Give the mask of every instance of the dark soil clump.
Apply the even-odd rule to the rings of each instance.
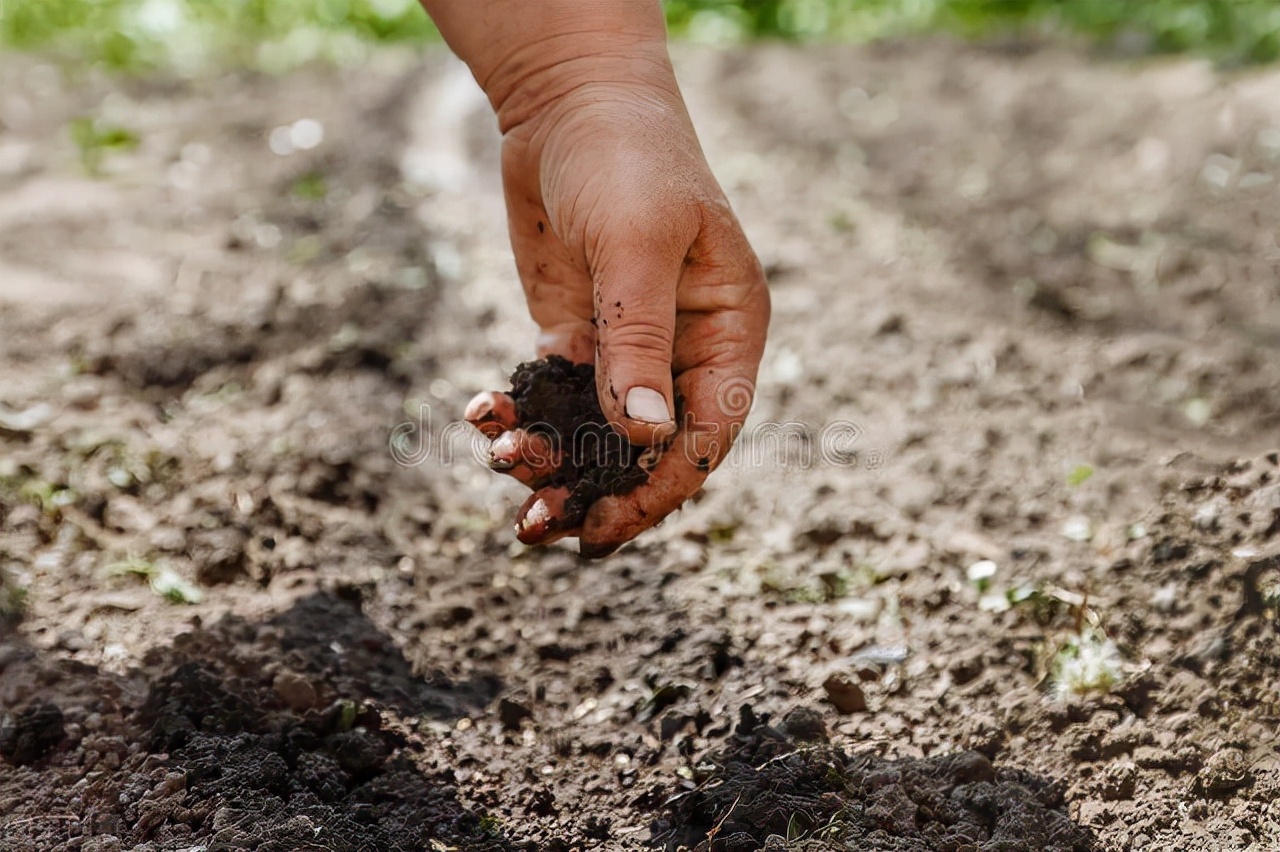
[[[746,852],[759,849],[864,850],[931,852],[1046,850],[1050,852],[1087,852],[1095,848],[1091,832],[1073,823],[1065,812],[1062,786],[1020,770],[994,767],[984,755],[971,751],[923,759],[888,760],[871,754],[850,754],[826,744],[796,746],[789,716],[780,730],[762,723],[745,707],[737,734],[696,788],[671,801],[666,825],[654,832],[669,850],[686,847],[703,852]]]
[[[509,846],[487,835],[478,818],[459,808],[449,779],[426,776],[405,754],[405,734],[384,729],[380,711],[369,707],[344,714],[313,711],[301,717],[278,708],[268,690],[237,678],[222,678],[202,663],[185,663],[152,686],[141,719],[151,726],[150,750],[168,754],[167,769],[181,773],[177,794],[152,814],[155,825],[188,824],[193,836],[213,837],[218,849],[292,850],[309,849],[344,850],[422,848],[441,837],[457,848],[498,851]]]
[[[569,486],[572,492],[565,505],[564,526],[579,526],[590,506],[601,497],[627,493],[648,480],[648,472],[639,462],[647,448],[631,444],[610,426],[598,403],[593,364],[576,365],[562,357],[553,355],[546,359],[521,363],[510,378],[519,422],[528,432],[546,436],[555,450],[563,453],[562,465],[546,484],[550,486]]]

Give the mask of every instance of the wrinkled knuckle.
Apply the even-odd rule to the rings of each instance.
[[[600,335],[602,347],[607,355],[611,351],[639,351],[660,355],[664,360],[669,358],[672,347],[672,330],[668,325],[650,320],[636,319],[619,326],[609,327]]]

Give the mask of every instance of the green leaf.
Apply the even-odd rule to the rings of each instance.
[[[1066,478],[1067,485],[1074,488],[1081,485],[1093,476],[1095,471],[1091,465],[1082,463],[1073,468],[1068,474]]]

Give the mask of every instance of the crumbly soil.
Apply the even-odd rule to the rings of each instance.
[[[531,433],[545,436],[562,458],[558,470],[547,478],[545,486],[565,486],[570,490],[557,525],[567,529],[580,528],[592,503],[604,496],[626,494],[648,480],[648,472],[640,463],[645,448],[630,444],[611,427],[600,406],[596,388],[594,364],[574,364],[562,356],[553,356],[520,364],[511,376],[511,390],[519,423]]]
[[[772,278],[775,321],[747,433],[688,508],[613,557],[591,564],[564,546],[530,550],[514,542],[510,517],[523,489],[486,469],[483,440],[461,421],[466,401],[528,355],[533,339],[506,244],[493,122],[465,72],[441,55],[380,54],[367,68],[190,81],[116,80],[9,56],[0,65],[0,711],[0,850],[942,849],[1261,850],[1280,848],[1280,618],[1280,357],[1280,72],[1221,76],[1193,60],[1114,63],[1058,48],[920,42],[872,48],[678,50],[678,69],[708,154]],[[103,153],[100,176],[88,177],[64,127],[81,114],[137,132],[138,149]],[[323,123],[323,142],[283,156],[286,128],[303,117]]]

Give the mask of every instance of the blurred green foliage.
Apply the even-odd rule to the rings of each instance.
[[[1196,52],[1228,64],[1267,62],[1280,58],[1280,0],[669,0],[665,4],[672,31],[701,40],[728,40],[767,37],[802,40],[866,41],[884,37],[946,32],[971,37],[987,37],[1025,33],[1065,33],[1081,35],[1106,46],[1123,47],[1126,52]]]
[[[140,142],[138,135],[126,128],[105,124],[91,117],[80,117],[69,124],[70,137],[80,152],[82,163],[89,174],[100,175],[103,158],[112,151],[133,150]]]
[[[0,0],[0,43],[19,49],[43,49],[68,58],[97,61],[115,69],[138,70],[159,67],[193,70],[211,64],[230,64],[277,71],[314,61],[359,62],[373,44],[391,42],[419,42],[439,37],[416,0]]]
[[[1127,52],[1195,52],[1229,65],[1280,59],[1280,0],[668,0],[664,3],[673,35],[699,41],[730,42],[760,38],[855,41],[938,32],[977,37],[1039,33],[1072,33]],[[211,63],[244,65],[270,71],[315,61],[359,62],[376,43],[418,43],[439,37],[415,0],[0,0],[0,43],[14,48],[47,50],[67,57],[98,61],[115,68],[138,70],[156,67],[194,69]]]

